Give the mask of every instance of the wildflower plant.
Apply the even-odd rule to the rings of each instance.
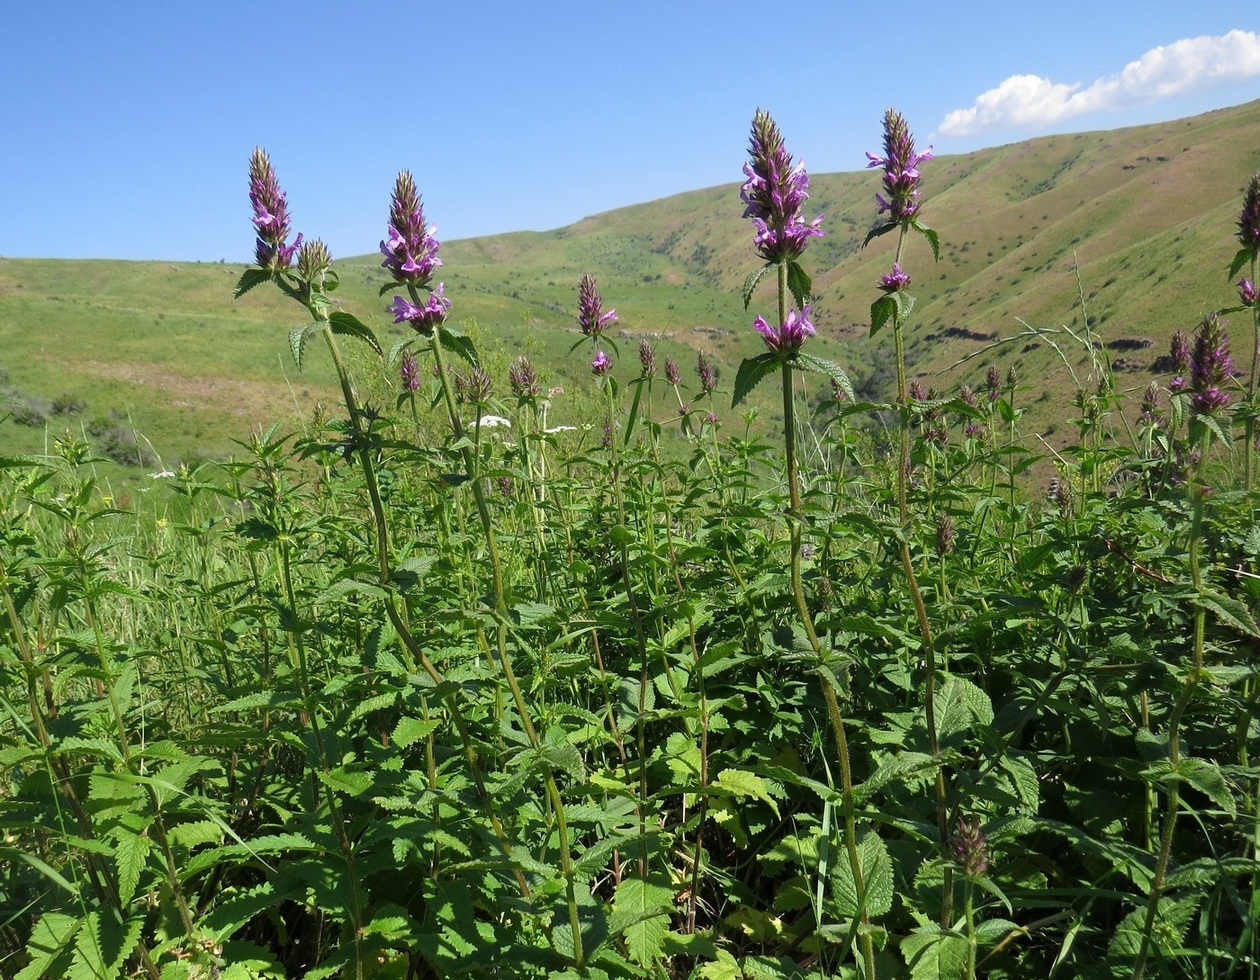
[[[592,274],[575,281],[580,354],[569,367],[581,390],[566,401],[538,356],[486,357],[457,326],[461,300],[409,172],[382,194],[381,290],[372,316],[402,338],[386,356],[368,326],[342,309],[354,292],[317,235],[299,235],[275,170],[261,149],[248,162],[254,260],[237,291],[273,286],[308,314],[289,339],[301,367],[306,342],[326,344],[344,404],[291,438],[279,424],[243,439],[234,458],[193,467],[157,462],[133,502],[101,480],[88,445],[67,435],[47,458],[0,454],[0,817],[4,830],[0,973],[7,977],[272,978],[798,976],[873,978],[1244,977],[1260,962],[1260,756],[1255,502],[1235,472],[1250,395],[1221,311],[1175,339],[1162,383],[1133,387],[1134,444],[1053,446],[1055,481],[1017,437],[1016,375],[997,363],[950,399],[900,369],[895,405],[858,403],[839,369],[814,358],[831,310],[804,271],[822,223],[807,210],[808,177],[767,114],[757,112],[743,192],[757,279],[773,268],[778,291],[746,294],[749,355],[733,383],[736,403],[777,371],[785,416],[781,445],[746,410],[742,430],[713,411],[726,382],[706,355],[686,381],[678,352],[641,340],[636,364],[620,361],[609,334],[617,321]],[[906,247],[930,206],[918,183],[925,164],[900,116],[888,113],[874,208],[899,245],[868,283],[888,331],[899,337],[919,274]],[[652,419],[651,385],[673,387],[686,439]],[[1245,315],[1255,316],[1250,252],[1230,277]],[[1077,403],[1097,424],[1111,381],[1089,379]],[[364,399],[401,389],[400,420]],[[621,405],[615,375],[633,369],[634,404]],[[1245,197],[1239,235],[1260,208]]]

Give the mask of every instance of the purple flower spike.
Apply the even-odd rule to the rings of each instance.
[[[1211,313],[1203,320],[1196,334],[1191,360],[1191,375],[1189,385],[1192,407],[1198,415],[1212,415],[1224,408],[1231,400],[1230,394],[1222,390],[1222,386],[1233,378],[1233,368],[1228,341],[1223,322],[1216,313]]]
[[[428,336],[445,321],[451,304],[450,300],[444,296],[444,283],[439,283],[437,289],[431,292],[424,306],[418,306],[402,296],[396,295],[393,303],[386,310],[393,314],[395,323],[408,323],[417,331]]]
[[[286,243],[290,228],[286,196],[279,186],[273,167],[266,153],[260,148],[255,148],[251,156],[249,169],[250,181],[249,197],[254,214],[253,222],[257,236],[255,254],[257,264],[262,268],[275,272],[289,268],[304,238],[299,234],[292,244]]]
[[[1249,307],[1255,306],[1259,297],[1260,299],[1260,291],[1257,290],[1256,284],[1249,279],[1244,277],[1238,281],[1238,287],[1240,299],[1243,305]]]
[[[1238,222],[1237,238],[1243,248],[1253,250],[1253,255],[1260,250],[1260,172],[1256,172],[1251,178],[1248,184]]]
[[[598,377],[602,377],[608,374],[612,369],[613,363],[609,354],[602,350],[598,350],[592,362],[592,372]]]
[[[804,251],[810,238],[825,235],[821,228],[822,214],[807,224],[802,217],[803,204],[808,198],[809,177],[802,162],[793,166],[792,157],[786,150],[778,127],[768,112],[758,109],[754,117],[749,147],[750,160],[743,167],[747,178],[741,189],[741,197],[746,206],[743,216],[752,219],[756,230],[754,245],[766,262],[774,263],[798,258]]]
[[[667,356],[665,360],[665,373],[666,381],[672,386],[679,386],[682,382],[682,377],[680,369],[675,359],[671,356]]]
[[[702,353],[698,355],[697,366],[697,372],[702,392],[707,394],[716,389],[718,373],[716,366],[709,355]]]
[[[541,387],[538,374],[525,356],[521,355],[509,368],[508,376],[511,389],[516,397],[521,399],[537,397],[541,392]]]
[[[422,202],[409,171],[403,171],[398,174],[392,199],[386,240],[382,241],[380,247],[385,258],[382,267],[389,269],[396,282],[426,286],[435,270],[443,264],[437,254],[440,244],[435,236],[436,226],[426,225]]]
[[[584,272],[579,284],[579,308],[578,321],[584,336],[597,337],[602,334],[608,325],[618,321],[615,309],[604,311],[602,307],[602,299],[594,275]]]
[[[788,355],[793,354],[800,350],[807,338],[816,335],[816,329],[808,317],[810,307],[806,306],[802,311],[790,310],[783,324],[778,327],[771,326],[763,317],[757,316],[754,321],[754,327],[761,335],[768,349],[773,352]]]
[[[883,167],[884,171],[883,185],[886,195],[876,194],[880,214],[888,212],[891,221],[896,224],[912,221],[919,213],[918,186],[921,176],[918,168],[921,163],[933,159],[932,147],[922,153],[916,153],[913,137],[904,118],[896,109],[888,108],[884,117],[884,157],[878,157],[868,152],[868,168]]]
[[[880,277],[879,288],[887,293],[892,293],[904,291],[911,281],[910,276],[904,272],[898,263],[894,263],[892,271]]]
[[[656,372],[656,363],[655,350],[649,341],[645,338],[640,341],[638,354],[641,365],[641,373],[642,377],[649,378],[654,377]]]
[[[1173,372],[1180,375],[1186,373],[1190,368],[1191,350],[1189,338],[1183,330],[1176,330],[1170,339],[1169,350],[1169,360]]]
[[[400,363],[400,378],[404,389],[408,392],[413,393],[417,391],[420,386],[419,369],[416,357],[410,350],[405,350],[402,355]]]

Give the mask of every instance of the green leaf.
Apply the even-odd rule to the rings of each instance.
[[[1237,815],[1236,803],[1222,772],[1216,763],[1196,758],[1182,759],[1175,772],[1176,776],[1206,795],[1219,807],[1233,818]]]
[[[609,933],[608,922],[602,904],[594,898],[586,885],[574,883],[574,894],[584,957],[590,958],[607,939]],[[576,960],[576,951],[567,901],[562,893],[555,902],[552,920],[552,945],[556,952],[570,960]]]
[[[812,291],[812,280],[796,260],[789,260],[787,264],[787,283],[788,289],[796,302],[798,308],[803,308],[810,299]]]
[[[474,343],[471,338],[450,327],[444,325],[439,328],[437,338],[443,348],[452,352],[462,359],[471,366],[478,366],[478,354]]]
[[[538,757],[553,769],[559,769],[578,782],[584,782],[586,778],[586,770],[580,753],[575,746],[565,744],[545,744],[538,749]]]
[[[942,739],[964,732],[977,722],[985,726],[991,725],[994,717],[992,704],[987,694],[972,682],[961,677],[949,676],[937,692],[935,708],[938,721],[938,737]]]
[[[873,337],[890,320],[895,320],[898,310],[898,305],[892,294],[886,294],[878,299],[872,304],[870,312],[871,320],[869,336]]]
[[[1240,600],[1208,588],[1201,588],[1197,596],[1192,599],[1193,604],[1215,613],[1222,624],[1244,635],[1260,638],[1260,631],[1246,604]]]
[[[352,796],[359,796],[365,794],[371,788],[373,781],[372,774],[365,771],[348,769],[344,766],[325,772],[319,772],[319,778],[324,784],[337,791]]]
[[[237,299],[258,285],[271,280],[273,275],[268,271],[260,268],[248,268],[242,275],[235,288],[233,298]]]
[[[1178,952],[1184,938],[1187,927],[1201,898],[1197,893],[1177,899],[1166,897],[1160,899],[1157,906],[1154,926],[1151,931],[1150,948],[1157,957],[1171,959]],[[1146,904],[1134,909],[1120,922],[1108,946],[1108,955],[1118,964],[1130,964],[1136,956],[1142,943],[1148,911]]]
[[[885,915],[892,907],[894,888],[892,862],[883,840],[873,831],[868,831],[859,843],[857,848],[862,877],[862,890],[856,885],[850,860],[843,852],[835,862],[832,877],[835,895],[841,914],[848,919],[858,919],[864,913],[873,917]]]
[[[911,227],[925,237],[929,243],[934,256],[934,260],[939,261],[940,251],[940,247],[939,236],[937,232],[922,222],[916,217],[911,223]]]
[[[745,311],[749,308],[752,296],[758,284],[768,271],[773,267],[773,263],[768,263],[753,272],[745,279],[742,290]]]
[[[1252,260],[1254,253],[1251,248],[1242,248],[1236,253],[1231,262],[1227,278],[1232,281],[1242,268]]]
[[[43,914],[32,930],[26,949],[28,964],[14,976],[14,980],[42,980],[46,977],[60,977],[65,976],[70,964],[73,948],[71,944],[83,923],[79,918],[49,911]]]
[[[939,926],[928,926],[913,931],[902,940],[900,949],[910,969],[912,980],[957,980],[962,974],[969,947],[966,937],[959,933],[944,929]]]
[[[674,890],[668,879],[659,874],[646,879],[636,877],[624,878],[616,890],[609,930],[613,935],[624,934],[629,957],[638,965],[647,967],[662,955],[665,936],[669,925],[668,915],[673,911]]]
[[[120,835],[115,847],[115,859],[118,871],[119,902],[125,907],[134,897],[146,859],[152,845],[150,838],[136,833],[125,832]]]
[[[392,742],[400,748],[407,748],[421,739],[426,737],[438,728],[438,723],[435,719],[427,721],[410,717],[404,717],[399,720],[392,734]]]
[[[864,247],[876,238],[880,237],[898,228],[898,224],[891,221],[869,231],[861,246]]]
[[[362,340],[370,346],[379,357],[384,357],[383,351],[372,330],[352,315],[342,311],[331,313],[328,319],[329,326],[334,334],[349,336]]]
[[[113,916],[95,910],[86,916],[83,926],[78,932],[74,960],[65,975],[66,980],[96,980],[119,977],[126,960],[139,942],[143,918],[138,916],[126,922],[121,922]]]
[[[850,402],[856,401],[852,385],[848,377],[838,365],[831,361],[798,351],[792,363],[805,370],[823,374],[835,381]]]
[[[763,778],[749,771],[734,769],[724,769],[718,775],[714,784],[735,797],[752,797],[768,804],[777,816],[780,816],[777,801],[770,795],[771,784]]]
[[[740,404],[749,393],[769,374],[781,363],[778,354],[768,351],[756,357],[743,359],[738,369],[732,397],[732,409]]]
[[[295,364],[301,371],[305,346],[311,332],[320,329],[319,324],[308,324],[292,329],[289,338],[291,351]]]

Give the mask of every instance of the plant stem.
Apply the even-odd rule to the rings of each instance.
[[[940,754],[935,713],[936,661],[932,629],[916,574],[910,549],[910,519],[908,501],[908,487],[911,463],[910,452],[910,415],[907,385],[902,317],[898,312],[893,318],[895,353],[897,376],[897,404],[900,423],[900,450],[897,469],[896,491],[900,529],[898,536],[899,553],[914,607],[920,634],[925,675],[924,704],[929,753],[935,758]],[[935,808],[940,847],[944,849],[948,835],[947,784],[943,768],[938,765],[935,771]],[[940,925],[949,928],[952,919],[953,887],[952,868],[947,864],[944,871]],[[906,228],[903,224],[900,230],[894,264],[900,265],[906,238]]]
[[[855,806],[850,758],[843,718],[835,691],[834,676],[826,666],[822,648],[804,592],[800,569],[801,555],[802,509],[795,441],[795,416],[791,364],[785,359],[782,365],[782,382],[786,471],[789,495],[788,522],[790,546],[790,581],[794,602],[805,634],[815,656],[825,701],[835,740],[841,776],[842,803],[845,823],[845,844],[857,895],[865,895],[864,875],[857,844]],[[875,980],[873,941],[868,929],[869,919],[864,909],[860,912],[859,945],[862,953],[864,974],[867,980]],[[778,300],[779,324],[785,323],[787,316],[787,265],[781,262],[778,266]]]

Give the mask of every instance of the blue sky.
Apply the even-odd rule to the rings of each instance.
[[[254,145],[268,149],[288,197],[295,230],[325,239],[335,257],[373,252],[383,234],[390,190],[398,169],[411,169],[442,239],[561,226],[593,213],[741,178],[749,122],[759,105],[775,115],[791,152],[815,172],[858,170],[879,146],[882,110],[899,107],[922,145],[951,154],[1057,132],[1103,129],[1176,118],[1260,98],[1260,36],[1246,4],[1152,0],[1139,3],[850,2],[807,0],[778,4],[725,0],[356,2],[211,0],[16,2],[7,6],[0,42],[0,256],[247,261],[253,250],[245,168]]]

